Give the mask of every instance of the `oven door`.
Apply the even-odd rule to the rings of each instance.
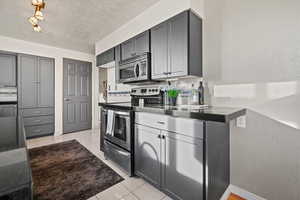
[[[119,146],[124,148],[129,151],[131,151],[131,127],[130,112],[114,111],[113,122],[107,122],[107,123],[109,127],[109,123],[112,123],[112,128],[107,128],[107,133],[106,131],[105,135],[105,139]],[[108,131],[109,130],[111,130],[111,132]]]

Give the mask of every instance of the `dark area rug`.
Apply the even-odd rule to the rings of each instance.
[[[34,186],[34,200],[85,200],[116,184],[124,180],[123,178],[90,152],[76,140],[75,140],[65,142],[41,147],[30,149],[29,153],[32,170]]]

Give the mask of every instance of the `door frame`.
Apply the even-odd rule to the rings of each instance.
[[[78,62],[83,62],[87,63],[89,68],[90,68],[90,76],[89,85],[90,95],[89,99],[90,107],[89,105],[90,115],[90,128],[91,130],[93,126],[92,121],[93,123],[93,117],[92,106],[93,108],[92,101],[93,97],[92,80],[93,75],[92,72],[92,62],[76,59],[74,59],[63,57],[63,70],[62,85],[62,121],[62,134],[67,134],[75,132],[77,132],[78,131],[74,131],[65,133],[65,127],[64,112],[65,108],[64,110],[65,103],[64,105],[64,81],[65,77],[64,75],[65,71],[64,68],[66,67],[65,65],[65,61],[68,60]],[[79,131],[83,131],[85,130],[81,130]],[[85,129],[88,130],[90,129]]]

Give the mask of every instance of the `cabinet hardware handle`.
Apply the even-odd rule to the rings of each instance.
[[[165,123],[166,122],[159,121],[156,123],[164,125]]]
[[[158,138],[161,138],[161,135],[158,135]]]
[[[165,139],[165,137],[166,136],[162,135],[162,139]]]

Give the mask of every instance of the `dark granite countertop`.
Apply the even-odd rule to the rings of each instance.
[[[196,106],[166,106],[162,105],[140,106],[132,106],[130,102],[123,102],[119,103],[99,103],[99,106],[116,109],[124,109],[131,110],[137,112],[147,112],[151,113],[164,114],[176,117],[182,117],[202,120],[207,121],[212,121],[228,123],[229,121],[238,117],[246,114],[246,109],[242,108],[220,107],[210,106],[199,108]]]
[[[18,117],[0,117],[0,125],[1,129],[0,131],[1,135],[0,146],[0,196],[7,193],[14,191],[31,184],[32,179],[31,176],[31,171],[26,145],[24,133],[22,128],[18,129]]]

